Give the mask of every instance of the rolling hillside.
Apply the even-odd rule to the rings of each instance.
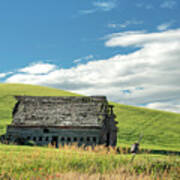
[[[118,145],[130,145],[139,139],[139,136],[142,135],[141,147],[143,147],[155,149],[159,149],[180,150],[180,114],[151,110],[143,108],[135,107],[113,103],[115,106],[115,113],[117,117],[119,131],[118,132]],[[15,103],[14,95],[19,95],[42,96],[73,96],[77,94],[68,92],[61,90],[51,88],[38,86],[17,84],[0,84],[0,134],[5,133],[6,127],[7,124],[11,123],[12,118],[11,114],[13,107]]]

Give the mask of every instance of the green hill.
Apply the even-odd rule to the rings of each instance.
[[[144,108],[135,107],[113,103],[115,106],[115,113],[117,117],[119,131],[118,132],[118,145],[130,145],[139,139],[139,136],[142,134],[141,146],[150,148],[159,149],[180,150],[180,114],[165,112],[161,111],[151,110]],[[0,84],[0,134],[5,133],[6,125],[11,123],[12,118],[11,114],[15,103],[14,95],[19,95],[42,96],[73,96],[78,94],[76,94],[65,91],[46,87],[29,85],[15,84]]]

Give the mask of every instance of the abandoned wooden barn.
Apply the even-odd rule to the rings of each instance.
[[[76,143],[79,145],[89,145],[104,144],[108,146],[115,146],[117,138],[117,130],[116,126],[115,115],[113,112],[113,106],[108,104],[106,97],[102,96],[78,97],[72,96],[66,97],[62,96],[58,97],[24,96],[16,96],[17,103],[16,104],[13,111],[13,119],[12,124],[7,126],[7,132],[3,137],[10,142],[15,142],[19,139],[26,141],[34,141],[35,144],[40,145],[55,144],[57,148],[61,144],[67,144]]]

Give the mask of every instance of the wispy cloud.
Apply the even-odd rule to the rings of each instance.
[[[97,1],[93,3],[94,6],[101,10],[105,11],[109,11],[116,7],[116,5],[115,1],[111,1],[113,0],[109,1]]]
[[[110,28],[125,28],[131,25],[138,25],[143,24],[143,21],[132,20],[128,20],[123,23],[119,24],[117,24],[112,23],[108,24],[109,29]]]
[[[177,2],[173,0],[166,0],[159,6],[162,8],[167,8],[172,9],[176,6]]]
[[[85,60],[86,61],[91,60],[95,57],[94,56],[90,54],[90,55],[76,59],[72,62],[76,64],[81,62]]]
[[[106,11],[104,12],[110,11],[115,8],[117,7],[117,4],[116,0],[108,0],[106,1],[96,1],[92,3],[93,8],[84,10],[80,10],[79,13],[82,14],[90,14],[100,11]]]
[[[80,10],[79,13],[82,14],[91,14],[97,11],[96,9],[89,9],[87,10]]]
[[[0,73],[0,79],[5,78],[9,75],[13,74],[13,72],[8,72],[6,73]]]
[[[144,8],[148,10],[153,9],[153,5],[151,4],[142,3],[138,3],[137,2],[136,7],[140,8]]]
[[[27,71],[27,73],[22,73],[18,72],[6,79],[6,82],[13,83],[19,83],[43,85],[67,90],[86,95],[104,95],[108,96],[109,100],[125,104],[136,105],[147,104],[147,107],[172,111],[180,113],[180,82],[178,78],[180,75],[180,29],[150,33],[142,31],[130,31],[112,34],[108,36],[105,41],[105,47],[127,47],[131,46],[136,47],[141,47],[133,53],[125,54],[118,54],[107,59],[89,61],[84,64],[79,64],[75,67],[67,69],[60,68],[62,69],[55,68],[51,71],[46,71],[47,73],[43,74],[31,73],[31,71]],[[44,63],[45,68],[48,63]]]
[[[169,21],[171,22],[168,22],[158,25],[157,28],[160,32],[161,31],[167,30],[170,26],[173,26],[171,25],[175,22],[173,21]]]

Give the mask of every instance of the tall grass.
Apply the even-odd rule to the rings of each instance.
[[[88,147],[84,148],[84,147],[79,148],[75,145],[69,146],[64,146],[57,149],[51,146],[47,147],[32,147],[20,146],[10,145],[12,146],[4,145],[0,145],[0,179],[57,179],[63,177],[67,179],[71,176],[72,179],[78,179],[78,175],[82,178],[92,179],[93,177],[96,179],[109,179],[113,177],[115,179],[128,178],[135,179],[143,177],[147,179],[154,178],[158,179],[162,176],[171,179],[178,179],[180,172],[180,157],[176,156],[167,156],[159,155],[141,154],[137,155],[133,162],[131,162],[132,155],[128,154],[117,154],[115,149],[111,148],[108,149],[102,146],[98,146],[94,148]]]

